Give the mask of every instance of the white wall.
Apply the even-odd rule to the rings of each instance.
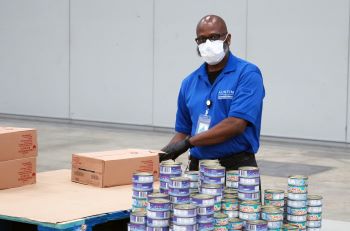
[[[256,63],[263,71],[266,90],[262,135],[335,141],[350,142],[350,128],[346,135],[346,124],[350,125],[350,107],[346,104],[350,101],[348,68],[350,0],[294,0],[224,0],[215,4],[209,0],[178,1],[164,0],[135,0],[127,1],[105,0],[33,0],[29,2],[24,0],[0,0],[0,113],[40,116],[166,127],[174,127],[178,89],[182,79],[200,65],[201,59],[196,55],[195,42],[195,27],[200,17],[210,13],[219,14],[225,19],[232,37],[231,48],[236,55]]]

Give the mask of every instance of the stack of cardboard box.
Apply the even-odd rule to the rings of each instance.
[[[34,184],[36,181],[36,159],[38,151],[37,138],[37,134],[36,129],[28,128],[0,127],[0,189],[4,189],[23,186],[23,185]]]

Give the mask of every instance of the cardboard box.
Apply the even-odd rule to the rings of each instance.
[[[32,157],[37,157],[37,133],[35,129],[29,128],[24,128],[4,127],[0,127],[0,161],[4,161]]]
[[[99,187],[107,187],[131,184],[132,182],[132,176],[134,172],[152,172],[156,181],[158,179],[159,163],[158,151],[135,149],[127,149],[121,150],[89,153],[72,154],[72,169],[71,180],[78,183],[87,184]]]
[[[0,161],[0,189],[4,189],[18,187],[22,186],[36,183],[36,157],[27,158],[5,161]]]

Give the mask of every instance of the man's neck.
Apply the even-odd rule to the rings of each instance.
[[[228,60],[229,56],[229,51],[225,56],[223,60],[217,64],[215,65],[207,65],[207,71],[210,72],[217,72],[223,69],[225,66]]]

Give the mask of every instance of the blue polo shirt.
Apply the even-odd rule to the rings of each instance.
[[[227,64],[215,81],[212,86],[209,82],[205,63],[183,80],[178,97],[178,107],[176,117],[175,131],[193,136],[195,136],[198,119],[201,114],[205,114],[207,108],[206,102],[209,98],[212,103],[208,113],[211,118],[209,129],[229,117],[234,117],[246,120],[249,124],[246,128],[243,134],[232,138],[222,143],[214,145],[193,147],[190,151],[190,155],[198,159],[214,159],[246,151],[254,154],[258,151],[263,103],[263,99],[265,94],[261,72],[255,65],[236,57],[230,52]]]

